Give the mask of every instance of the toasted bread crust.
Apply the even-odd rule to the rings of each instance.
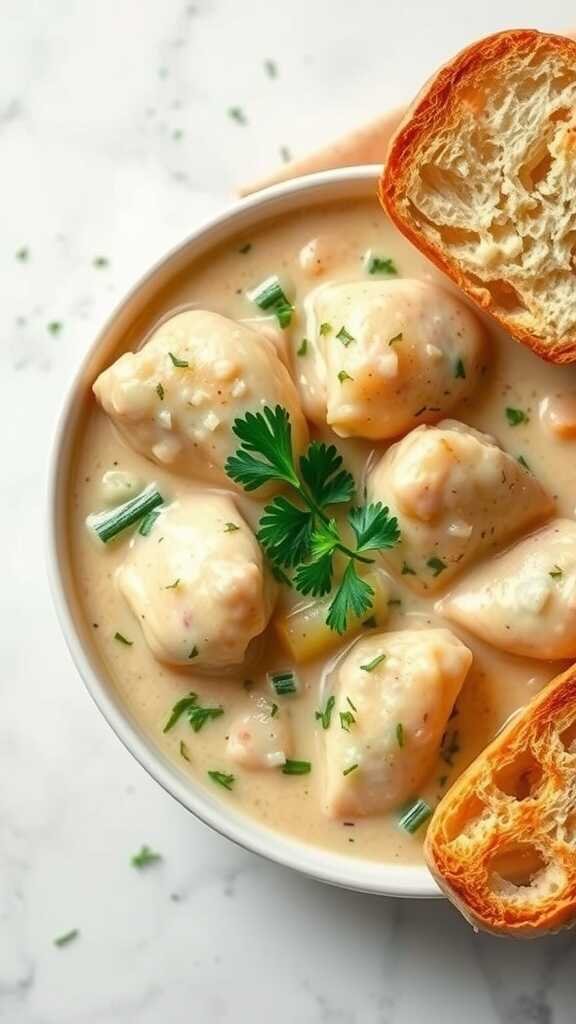
[[[489,67],[493,75],[495,66],[500,65],[498,74],[505,77],[508,67],[518,53],[532,50],[536,43],[544,44],[552,51],[558,51],[576,64],[576,41],[564,36],[543,33],[530,29],[519,29],[499,33],[485,38],[466,48],[440,69],[424,87],[409,108],[391,140],[386,163],[379,183],[379,197],[389,217],[404,235],[463,290],[483,310],[489,313],[515,338],[545,360],[557,364],[576,362],[576,336],[559,340],[544,339],[512,323],[498,307],[488,289],[474,284],[469,277],[441,247],[430,242],[402,212],[399,202],[408,180],[411,166],[418,161],[422,146],[438,129],[457,122],[465,90],[474,86],[482,72]]]
[[[576,664],[542,690],[508,725],[459,778],[440,803],[430,823],[425,844],[426,863],[442,888],[473,926],[496,934],[519,937],[536,937],[576,923]],[[529,869],[516,885],[498,874],[497,859],[512,853],[518,858],[538,859],[532,878]]]

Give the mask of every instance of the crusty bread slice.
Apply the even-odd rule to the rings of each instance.
[[[408,238],[513,335],[545,359],[557,363],[576,362],[576,41],[531,30],[512,30],[482,39],[455,57],[435,75],[412,104],[391,141],[380,185],[380,198],[391,219]]]
[[[473,926],[496,934],[520,937],[536,937],[576,923],[576,664],[542,690],[504,729],[457,780],[436,809],[425,840],[425,854],[430,869],[445,892]]]

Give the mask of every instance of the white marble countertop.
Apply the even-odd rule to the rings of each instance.
[[[0,40],[0,265],[3,452],[1,609],[0,744],[0,1020],[16,1024],[240,1024],[272,1020],[277,1024],[386,1024],[466,1020],[467,1024],[573,1024],[576,945],[570,934],[526,945],[478,936],[443,902],[415,903],[365,897],[327,888],[255,858],[210,832],[159,789],[122,747],[94,708],[73,668],[53,614],[44,567],[43,477],[54,419],[67,381],[95,331],[121,295],[152,261],[230,197],[234,185],[273,168],[284,145],[296,154],[409,97],[439,61],[470,39],[498,28],[528,24],[559,30],[575,18],[568,0],[548,6],[534,0],[487,1],[479,4],[357,1],[346,6],[330,0],[195,0],[49,0],[3,0]],[[141,874],[130,868],[130,856],[144,842],[163,852],[163,864]],[[57,949],[54,937],[75,927],[81,931],[75,943]],[[238,126],[226,112],[241,105],[248,123]],[[278,78],[265,75],[264,60],[277,61]]]

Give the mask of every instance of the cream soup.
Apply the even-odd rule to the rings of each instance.
[[[329,204],[282,216],[210,253],[178,277],[125,335],[122,352],[136,352],[154,335],[137,368],[130,356],[102,376],[81,424],[74,463],[69,514],[72,567],[80,603],[95,649],[132,717],[180,769],[267,826],[328,849],[382,861],[420,862],[424,826],[412,834],[398,826],[399,811],[407,798],[422,798],[433,808],[444,792],[515,710],[529,700],[565,664],[512,654],[485,614],[480,639],[463,615],[450,614],[452,589],[465,587],[468,571],[489,573],[492,557],[556,517],[573,518],[576,504],[576,371],[547,365],[456,301],[450,308],[446,282],[387,222],[374,199]],[[298,451],[305,451],[307,422],[310,436],[336,444],[362,493],[391,506],[403,529],[399,547],[375,557],[368,571],[377,592],[375,609],[342,638],[317,631],[326,609],[295,632],[286,611],[311,601],[272,581],[253,535],[266,497],[257,491],[249,495],[222,474],[223,461],[240,443],[232,437],[230,410],[220,408],[220,379],[249,411],[251,394],[290,410]],[[146,538],[129,528],[105,546],[86,526],[87,517],[135,493],[154,482],[167,504]],[[273,313],[261,311],[249,296],[255,286],[276,273],[296,310],[284,330]],[[171,628],[173,602],[181,601],[179,573],[195,587],[200,622],[187,647]],[[202,382],[187,365],[188,392],[182,392],[172,349],[195,330],[194,358],[202,363]],[[163,732],[176,703],[193,690],[201,707],[215,709],[195,731],[185,714]],[[573,599],[557,544],[538,567],[547,587],[564,586],[568,605]],[[277,695],[267,674],[292,668],[299,679],[297,694]],[[378,345],[378,387],[358,341]],[[310,762],[309,774],[284,775],[284,760]],[[158,369],[157,410],[148,415],[151,379]],[[335,704],[328,729],[319,716],[331,695]],[[296,664],[287,637],[312,657]],[[189,317],[186,311],[210,311],[228,319]],[[447,322],[458,345],[446,354]],[[249,356],[253,329],[264,339]],[[244,323],[248,333],[235,334],[228,321]],[[222,345],[230,329],[234,356]],[[449,495],[464,492],[460,511]],[[179,544],[195,562],[181,562]],[[554,629],[554,604],[544,622]],[[363,714],[362,738],[353,734]],[[449,365],[449,385],[439,371]],[[512,618],[523,609],[507,606]]]

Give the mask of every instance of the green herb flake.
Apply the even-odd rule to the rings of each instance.
[[[52,321],[47,324],[47,328],[48,332],[54,336],[60,334],[63,328],[62,322],[58,321]]]
[[[370,256],[368,263],[368,271],[370,275],[381,274],[392,276],[397,275],[398,271],[393,260],[389,258],[383,258],[376,256]]]
[[[320,336],[326,336],[331,333],[333,329],[331,324],[327,322],[320,323],[319,332]]]
[[[277,704],[276,703],[272,703],[270,713],[270,717],[274,719],[277,715],[279,709]]]
[[[21,262],[27,262],[30,255],[30,251],[28,247],[24,246],[17,250],[15,254],[15,258]]]
[[[281,158],[282,158],[283,162],[287,163],[291,161],[292,157],[291,152],[288,146],[282,145],[279,150]]]
[[[209,770],[207,773],[211,780],[229,791],[232,790],[235,780],[235,776],[218,770]]]
[[[307,761],[287,759],[281,769],[282,773],[286,775],[305,775],[310,773],[312,767],[311,762]]]
[[[185,360],[182,360],[177,357],[170,351],[168,354],[174,367],[177,368],[189,368],[189,362]]]
[[[154,851],[146,845],[143,845],[138,853],[132,856],[131,861],[132,866],[138,869],[142,869],[147,867],[162,860],[162,855]]]
[[[355,341],[355,339],[346,329],[343,325],[336,334],[336,338],[340,340],[345,347],[348,347],[351,343]]]
[[[244,255],[250,252],[252,248],[252,243],[248,242],[247,242],[239,248],[238,253]]]
[[[107,257],[102,256],[98,256],[93,259],[93,266],[97,269],[106,269],[109,265],[109,261]]]
[[[526,460],[523,455],[519,455],[517,458],[518,463],[524,467],[528,472],[531,472],[530,466]]]
[[[411,834],[415,833],[432,815],[432,809],[423,799],[417,799],[405,808],[398,822],[400,826]]]
[[[297,354],[300,358],[307,354],[308,342],[307,338],[303,338],[300,345],[297,350]]]
[[[164,388],[162,384],[163,383],[158,383],[155,389],[158,396],[161,401],[164,400],[165,394]]]
[[[549,571],[549,576],[554,580],[560,580],[563,576],[563,570],[556,564],[550,572]]]
[[[163,587],[164,590],[168,590],[177,589],[179,586],[181,581],[179,577],[175,581],[170,584]]]
[[[466,374],[464,365],[463,361],[460,357],[456,362],[454,368],[454,376],[457,380],[459,378],[466,379]]]
[[[345,381],[353,381],[353,377],[348,374],[346,370],[343,369],[338,372],[337,377],[342,385]]]
[[[388,345],[391,346],[399,342],[403,339],[403,333],[401,332],[394,336],[389,340]]]
[[[188,660],[191,660],[196,658],[199,654],[198,647],[194,645],[188,656]]]
[[[328,699],[323,710],[317,711],[315,713],[315,720],[321,721],[323,730],[327,730],[330,726],[332,714],[335,704],[335,698],[332,694]]]
[[[269,78],[273,79],[277,78],[278,74],[278,70],[276,62],[270,59],[264,60],[264,69]]]
[[[347,776],[352,773],[359,768],[358,762],[350,766],[342,772],[343,776]]]
[[[512,427],[514,427],[528,422],[529,418],[527,413],[520,409],[512,407],[506,407],[505,413],[508,424]]]
[[[148,512],[141,520],[138,531],[140,535],[145,536],[149,535],[160,513],[161,509],[157,507]]]
[[[172,138],[174,141],[178,141],[182,140],[184,132],[180,129],[175,129],[172,134]]]
[[[114,639],[124,645],[129,646],[133,646],[133,641],[128,640],[124,635],[117,631],[114,635]]]
[[[240,529],[239,526],[232,522],[228,522],[225,524],[224,531],[225,533],[229,533],[238,531]]]
[[[356,720],[352,712],[348,711],[339,713],[340,725],[344,731],[349,732],[351,726],[355,724]]]
[[[55,938],[53,941],[54,946],[59,947],[63,947],[69,944],[79,937],[80,933],[79,929],[73,929]]]
[[[228,109],[228,116],[239,125],[247,125],[247,119],[245,114],[242,108],[238,106],[233,106]]]
[[[434,577],[438,577],[447,567],[445,563],[439,558],[434,556],[427,560],[426,565],[430,568],[432,572]]]
[[[208,721],[214,720],[220,717],[224,714],[224,710],[221,706],[217,707],[204,707],[198,703],[198,695],[195,693],[190,693],[189,695],[177,701],[173,708],[170,716],[163,730],[163,734],[169,732],[183,715],[187,718],[189,724],[195,733],[198,733]]]
[[[401,722],[398,722],[396,726],[396,738],[398,746],[402,749],[405,745],[405,733],[403,725]]]
[[[380,664],[386,659],[387,655],[384,653],[377,656],[368,663],[360,666],[361,670],[367,672],[371,672]]]
[[[182,758],[188,762],[191,762],[191,759],[188,748],[186,744],[183,740],[180,740],[179,747],[179,751]]]

